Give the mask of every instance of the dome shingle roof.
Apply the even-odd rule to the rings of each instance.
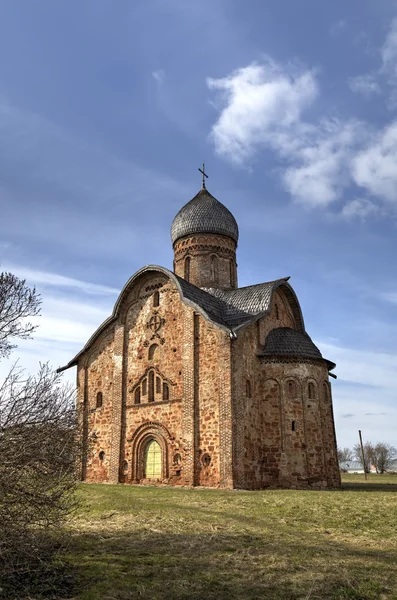
[[[301,332],[287,327],[273,328],[267,336],[264,349],[262,355],[283,356],[297,356],[318,359],[323,358],[320,351],[306,332]]]
[[[186,236],[198,233],[207,233],[223,235],[232,238],[237,244],[239,235],[237,222],[230,211],[203,187],[197,195],[184,206],[181,209],[174,218],[171,228],[171,237],[173,245],[179,239]]]

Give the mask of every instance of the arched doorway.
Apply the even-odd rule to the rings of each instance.
[[[161,479],[162,475],[162,457],[161,448],[158,442],[153,439],[148,442],[148,443],[145,449],[144,464],[144,477],[147,479]]]

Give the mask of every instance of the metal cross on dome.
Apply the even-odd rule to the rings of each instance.
[[[202,168],[201,170],[200,168],[198,169],[202,174],[202,189],[206,189],[205,182],[205,178],[208,178],[208,176],[205,172],[205,165],[203,161]]]

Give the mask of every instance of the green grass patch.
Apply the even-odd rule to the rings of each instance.
[[[70,548],[67,560],[76,575],[79,595],[74,597],[82,600],[173,599],[233,600],[242,599],[274,599],[397,600],[397,477],[372,475],[366,483],[361,475],[347,475],[344,489],[336,491],[313,491],[271,490],[256,492],[181,488],[97,485],[82,485],[78,491],[84,506],[67,531]]]

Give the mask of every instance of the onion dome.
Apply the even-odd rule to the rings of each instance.
[[[181,209],[174,218],[171,228],[171,237],[173,245],[180,238],[190,235],[200,233],[220,234],[232,238],[237,244],[239,235],[237,222],[232,214],[225,206],[209,193],[207,189],[203,187],[196,196]]]

